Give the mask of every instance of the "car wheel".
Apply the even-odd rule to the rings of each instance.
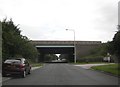
[[[29,70],[28,74],[31,74],[31,70]]]
[[[23,71],[22,76],[24,79],[26,76],[26,71]]]

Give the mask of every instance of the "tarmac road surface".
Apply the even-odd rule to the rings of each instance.
[[[61,63],[60,65],[60,63],[56,64],[58,63],[54,63],[52,64],[46,64],[42,67],[33,71],[32,71],[30,75],[29,76],[28,74],[26,78],[14,77],[12,79],[5,81],[4,81],[2,85],[118,85],[118,78],[110,75],[108,75],[104,73],[92,70],[86,69],[76,66],[72,65],[74,64]]]

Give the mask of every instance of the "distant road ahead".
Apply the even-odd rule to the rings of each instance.
[[[29,75],[25,78],[13,78],[7,81],[3,82],[3,85],[118,85],[118,78],[113,76],[112,76],[96,71],[84,69],[78,66],[75,66],[71,64],[63,64],[57,63],[59,64],[47,64],[43,66],[44,67],[38,69],[31,72],[31,75]]]

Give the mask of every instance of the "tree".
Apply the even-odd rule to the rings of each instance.
[[[116,34],[114,36],[113,40],[110,42],[109,43],[108,50],[111,54],[116,56],[117,57],[117,61],[120,62],[120,30],[118,30]],[[120,24],[118,27],[120,28]]]
[[[15,49],[19,49],[20,48],[16,46],[20,44],[16,44],[18,43],[20,43],[15,40],[21,38],[20,36],[20,32],[19,28],[16,27],[18,26],[15,26],[11,18],[10,21],[7,21],[7,19],[4,19],[2,23],[2,48],[3,58],[5,58],[5,59],[9,57],[13,57],[16,51]]]
[[[59,58],[54,54],[45,54],[44,58],[45,56],[44,61],[48,61],[57,60]]]
[[[25,36],[21,35],[21,32],[19,27],[18,26],[17,24],[16,26],[12,20],[11,18],[10,20],[4,19],[2,22],[2,50],[3,60],[10,58],[17,57],[22,57],[34,60],[37,56],[38,54],[37,50],[31,43],[29,39]]]

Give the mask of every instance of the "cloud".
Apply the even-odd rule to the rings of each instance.
[[[118,23],[120,26],[120,2],[119,0],[118,7]]]
[[[76,32],[76,40],[97,40],[106,41],[111,40],[114,34],[115,29],[116,31],[117,19],[118,19],[117,14],[117,7],[118,1],[116,0],[1,0],[0,3],[0,12],[2,15],[0,14],[0,18],[3,18],[5,14],[8,18],[12,18],[15,23],[20,25],[22,32],[22,34],[27,36],[31,39],[58,40],[73,40],[73,32],[69,31],[69,32],[64,30],[67,28],[70,29],[74,29]]]

